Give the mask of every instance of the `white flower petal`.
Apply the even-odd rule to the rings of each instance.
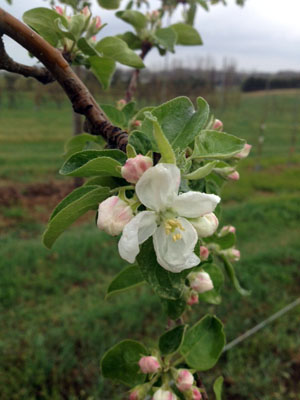
[[[153,241],[158,263],[165,269],[174,273],[178,273],[185,269],[192,268],[200,263],[200,259],[194,253],[194,249],[198,239],[197,233],[194,227],[184,218],[176,218],[181,224],[184,230],[176,229],[174,233],[166,234],[164,225],[162,225],[156,230],[153,236]],[[181,239],[174,241],[173,238],[173,234],[179,234],[183,235]]]
[[[191,191],[186,193],[180,194],[175,200],[171,208],[178,213],[178,215],[189,218],[194,218],[213,212],[215,208],[220,201],[220,197],[216,195]]]
[[[151,211],[144,211],[139,213],[124,227],[123,232],[118,244],[119,253],[121,257],[130,263],[134,263],[136,257],[139,252],[139,245],[146,241],[149,237],[153,235],[157,227],[156,220],[156,214]]]
[[[180,182],[180,171],[176,165],[162,163],[148,169],[141,177],[137,183],[136,188],[136,193],[140,201],[148,208],[157,211],[157,212],[162,211],[171,206],[177,195]]]

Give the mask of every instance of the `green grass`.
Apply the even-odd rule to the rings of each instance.
[[[124,265],[117,253],[117,241],[98,231],[92,222],[71,227],[57,242],[50,252],[41,245],[41,236],[44,226],[28,208],[24,209],[18,203],[13,206],[0,208],[3,222],[0,251],[0,326],[0,376],[1,400],[120,400],[124,398],[124,388],[102,379],[99,368],[100,357],[110,346],[127,337],[144,341],[151,346],[165,327],[165,321],[158,298],[145,286],[104,301],[105,291],[111,279]],[[223,197],[225,204],[222,222],[237,226],[238,244],[242,257],[236,266],[240,281],[253,292],[250,297],[240,298],[227,280],[222,294],[223,301],[220,306],[199,305],[192,308],[191,320],[197,320],[206,312],[216,313],[224,322],[228,342],[280,309],[299,296],[300,272],[299,266],[300,170],[299,142],[293,159],[289,158],[290,130],[294,123],[292,117],[297,95],[286,94],[270,96],[265,140],[262,160],[257,157],[257,139],[264,106],[267,100],[262,96],[243,96],[239,109],[213,110],[216,116],[224,121],[226,131],[243,137],[254,146],[252,156],[240,163],[241,180],[226,186]],[[300,311],[298,307],[222,356],[218,365],[208,373],[203,373],[204,382],[210,387],[212,380],[221,374],[225,377],[225,400],[298,400],[300,391],[300,344],[299,329]],[[64,140],[70,135],[71,111],[66,101],[59,111],[53,103],[45,104],[37,112],[29,98],[23,97],[16,109],[10,110],[4,105],[5,118],[1,119],[0,150],[0,186],[57,180]],[[13,228],[4,228],[9,221],[13,221]],[[48,212],[46,204],[35,205]]]

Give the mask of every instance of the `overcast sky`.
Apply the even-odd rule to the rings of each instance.
[[[168,59],[169,66],[178,61],[189,66],[194,66],[202,58],[211,57],[217,67],[221,67],[224,59],[234,60],[239,70],[250,71],[268,71],[293,70],[300,71],[300,0],[248,0],[243,8],[236,6],[234,0],[229,0],[227,7],[220,5],[211,6],[211,11],[208,13],[201,9],[198,10],[195,27],[200,31],[204,44],[203,46],[189,47],[178,46],[175,55],[171,55]],[[108,26],[100,33],[99,38],[104,35],[114,35],[131,29],[131,26],[114,17],[114,12],[101,9],[94,0],[93,13],[100,15],[103,22],[107,22]],[[4,0],[0,0],[0,5],[20,19],[23,12],[31,8],[49,5],[45,0],[13,0],[13,5],[9,7]],[[31,63],[25,51],[8,38],[5,39],[7,50],[18,62]],[[146,57],[146,66],[153,69],[164,67],[165,59],[159,55],[155,49]],[[157,0],[150,0],[153,10],[161,3]],[[173,18],[172,22],[180,21],[180,11]],[[123,6],[128,2],[123,0]]]

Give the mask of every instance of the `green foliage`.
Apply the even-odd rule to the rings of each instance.
[[[106,298],[110,297],[111,295],[119,293],[130,289],[138,286],[144,283],[144,279],[142,275],[139,267],[135,265],[130,265],[122,270],[112,281],[107,289],[107,293]]]
[[[85,133],[83,134],[77,135],[73,137],[66,141],[64,148],[64,158],[66,159],[70,157],[74,154],[84,149],[91,143],[95,143],[99,142],[97,136],[92,135]]]
[[[238,293],[243,296],[248,296],[252,293],[248,290],[244,290],[246,289],[242,288],[236,275],[235,270],[231,262],[224,256],[220,256],[220,257],[223,262],[225,270],[228,276]]]
[[[140,38],[132,32],[128,31],[123,34],[116,35],[125,42],[126,42],[129,48],[133,50],[137,50],[141,48],[142,46],[142,42]]]
[[[130,134],[129,139],[129,144],[131,144],[135,149],[137,153],[145,155],[150,151],[152,150],[152,145],[151,141],[146,134],[140,131],[134,131]]]
[[[122,0],[98,0],[99,5],[104,8],[107,9],[111,10],[112,9],[118,9],[120,5],[121,1]]]
[[[203,43],[201,38],[197,30],[190,25],[188,24],[181,23],[177,23],[170,26],[176,32],[177,36],[177,44],[180,45],[202,45]]]
[[[121,163],[125,162],[126,158],[125,154],[118,150],[86,150],[77,153],[73,155],[65,162],[60,170],[60,174],[68,176],[74,176],[85,177],[101,175],[102,176],[108,176],[121,177],[120,172],[117,167],[121,167]]]
[[[68,28],[68,23],[65,17],[59,14],[53,10],[46,8],[41,7],[39,8],[35,8],[25,12],[23,15],[23,21],[27,24],[33,29],[38,32],[41,36],[51,44],[55,47],[59,41],[64,35],[56,23],[56,21],[60,21],[63,27]]]
[[[159,349],[161,353],[163,356],[170,355],[177,352],[182,344],[187,326],[185,325],[179,325],[163,334],[159,339]]]
[[[110,87],[111,80],[116,68],[116,64],[114,60],[110,58],[104,57],[95,56],[91,56],[88,60],[89,60],[91,67],[91,69],[94,74],[102,85],[103,89],[108,89],[109,85]]]
[[[189,180],[198,180],[203,178],[210,174],[213,170],[216,165],[217,165],[218,161],[211,161],[213,162],[208,162],[208,163],[201,167],[200,167],[194,171],[184,175],[184,179],[185,178]]]
[[[117,17],[128,23],[133,26],[136,30],[138,32],[143,29],[146,28],[148,22],[147,21],[147,17],[146,19],[145,15],[138,11],[134,10],[126,10],[124,11],[118,11],[116,14]]]
[[[200,371],[204,371],[210,369],[216,364],[225,344],[225,337],[222,324],[215,316],[206,315],[197,323],[186,331],[180,351],[186,362],[190,367]]]
[[[56,239],[74,222],[81,216],[91,209],[95,210],[101,201],[105,200],[109,195],[109,188],[94,186],[87,186],[83,188],[79,188],[72,193],[59,204],[54,211],[51,217],[43,237],[43,242],[47,248],[51,248]]]
[[[173,54],[175,51],[174,46],[176,45],[177,39],[177,35],[175,31],[175,30],[170,27],[166,28],[161,28],[156,30],[154,36],[159,45],[160,45],[168,51],[172,52]]]
[[[205,263],[202,267],[203,270],[208,273],[213,282],[214,287],[213,289],[201,294],[199,294],[199,298],[200,302],[201,300],[211,304],[220,304],[221,302],[221,295],[220,297],[222,286],[223,288],[224,281],[224,277],[223,273],[220,268],[216,265],[215,264]]]
[[[140,373],[138,362],[142,355],[147,355],[147,351],[145,347],[138,342],[131,340],[124,340],[116,345],[105,353],[101,361],[101,368],[103,376],[132,387],[141,384],[145,381],[145,375]]]
[[[217,378],[214,383],[213,388],[216,398],[216,400],[222,400],[222,389],[224,378],[221,376]]]

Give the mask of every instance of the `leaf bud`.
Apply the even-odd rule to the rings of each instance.
[[[133,217],[133,213],[130,207],[126,202],[122,200],[117,196],[111,196],[99,204],[98,213],[97,224],[98,228],[113,236],[116,236],[122,232],[125,226]]]
[[[204,272],[193,272],[188,275],[188,278],[190,283],[190,287],[195,291],[198,293],[204,293],[213,289],[214,286],[209,274],[203,271]]]
[[[178,374],[176,380],[176,385],[179,390],[179,391],[183,392],[189,390],[192,386],[194,382],[194,378],[192,374],[189,370],[185,369],[180,369],[178,372]]]
[[[218,219],[214,213],[209,213],[205,215],[198,218],[193,219],[189,219],[189,220],[192,224],[196,230],[200,238],[212,236],[218,227],[219,222]]]
[[[161,367],[159,362],[157,358],[153,356],[143,356],[139,361],[138,363],[141,370],[144,374],[148,374],[156,373],[160,368]]]
[[[153,162],[151,158],[140,154],[136,156],[137,157],[127,159],[126,163],[125,164],[121,169],[121,173],[123,178],[128,182],[136,184],[140,178],[144,173],[146,170],[153,166]]]

